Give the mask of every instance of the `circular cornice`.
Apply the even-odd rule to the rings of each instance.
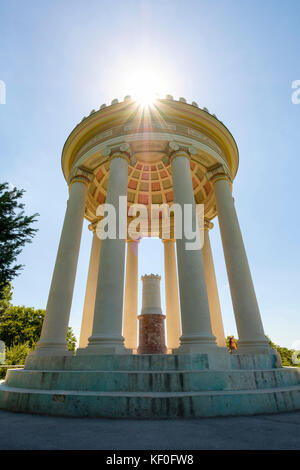
[[[62,152],[62,169],[67,182],[74,174],[85,172],[91,174],[86,203],[85,216],[90,222],[95,219],[97,206],[105,202],[111,157],[117,152],[123,152],[128,162],[128,207],[133,204],[141,204],[150,207],[151,204],[173,204],[172,169],[172,154],[181,149],[189,155],[193,188],[196,204],[205,204],[205,215],[209,220],[217,215],[212,182],[209,175],[219,172],[220,165],[232,180],[237,173],[239,158],[238,149],[234,139],[226,126],[206,109],[200,109],[196,103],[189,104],[182,98],[176,102],[170,95],[166,99],[158,99],[148,108],[144,108],[128,96],[122,103],[115,99],[110,106],[102,105],[98,111],[94,110],[76,126],[67,139]]]
[[[119,103],[116,99],[111,106],[103,107],[97,111],[93,110],[89,116],[81,121],[72,131],[66,141],[62,153],[62,167],[64,175],[67,180],[76,156],[87,142],[100,132],[108,132],[121,126],[132,124],[135,132],[145,133],[145,126],[151,127],[156,121],[161,122],[162,127],[161,131],[165,130],[172,134],[172,126],[177,125],[178,129],[185,126],[190,130],[190,137],[193,137],[193,131],[197,137],[197,131],[203,133],[218,146],[227,162],[234,179],[238,168],[239,157],[237,145],[231,133],[222,122],[217,119],[215,115],[210,114],[206,108],[202,109],[198,108],[195,104],[188,104],[182,100],[178,101],[171,99],[157,99],[149,110],[145,109],[135,101],[128,98],[124,101]]]

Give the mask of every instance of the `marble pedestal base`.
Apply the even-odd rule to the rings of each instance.
[[[138,354],[167,354],[167,348],[165,342],[165,337],[164,324],[165,316],[156,314],[148,314],[139,316],[139,345],[137,351]]]
[[[275,413],[300,409],[300,368],[286,368],[281,366],[275,354],[248,355],[236,354],[228,355],[227,369],[220,367],[227,361],[210,357],[209,353],[202,354],[128,355],[89,355],[45,357],[41,356],[29,356],[24,369],[12,369],[8,371],[5,381],[0,385],[0,408],[20,412],[37,413],[64,416],[132,418],[175,418],[246,415],[262,413]]]

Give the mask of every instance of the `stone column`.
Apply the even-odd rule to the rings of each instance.
[[[266,339],[249,267],[245,249],[231,192],[230,177],[222,168],[218,168],[208,174],[214,185],[215,196],[225,260],[230,287],[233,305],[239,338],[238,352],[243,353],[269,353],[271,350]]]
[[[90,354],[112,354],[125,353],[124,340],[122,333],[123,299],[124,285],[125,253],[125,238],[119,238],[119,232],[120,224],[119,217],[125,217],[127,222],[127,206],[124,215],[120,214],[120,202],[119,197],[123,196],[127,197],[128,179],[128,167],[129,155],[126,150],[129,146],[125,144],[118,149],[115,149],[111,157],[110,170],[106,200],[106,204],[110,204],[115,208],[116,214],[116,239],[107,238],[102,240],[96,295],[92,334],[89,340],[88,347],[82,352]]]
[[[93,237],[91,250],[90,257],[88,274],[85,297],[84,304],[81,327],[79,346],[80,349],[87,347],[88,343],[88,339],[92,333],[92,327],[93,323],[95,302],[97,283],[100,256],[101,246],[101,240],[98,236],[96,232],[96,225],[92,223],[89,227],[93,232]]]
[[[181,345],[177,352],[184,353],[217,351],[216,340],[212,332],[206,287],[202,255],[202,249],[192,250],[186,250],[186,244],[190,242],[185,234],[184,225],[182,239],[177,239],[176,241],[181,313],[182,335],[180,339]],[[198,230],[194,197],[190,167],[190,156],[188,151],[174,142],[170,143],[171,151],[170,157],[172,169],[174,196],[175,203],[181,207],[183,215],[185,204],[192,208],[192,220],[194,230]]]
[[[68,355],[66,337],[73,294],[78,259],[81,239],[87,189],[90,179],[90,173],[80,169],[77,172],[70,182],[70,192],[62,231],[54,270],[49,294],[47,306],[40,339],[37,344],[34,354],[39,355]]]
[[[202,253],[208,298],[209,308],[213,334],[215,335],[218,347],[226,347],[226,343],[223,323],[220,304],[217,284],[212,253],[209,234],[209,230],[214,226],[209,220],[205,219],[204,222],[204,244],[202,249]]]
[[[175,239],[163,239],[164,249],[164,260],[165,282],[166,311],[167,333],[167,343],[168,349],[177,349],[180,345],[181,328],[180,319],[180,314],[178,290],[177,274],[175,252]]]
[[[125,341],[125,348],[137,350],[137,338],[138,294],[138,252],[139,240],[128,239],[127,244],[126,277],[125,286],[125,298],[124,305],[123,328],[123,334]]]

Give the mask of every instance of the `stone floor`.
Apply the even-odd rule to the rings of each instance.
[[[181,450],[226,449],[300,449],[300,411],[273,415],[263,415],[246,417],[214,418],[186,420],[118,420],[73,418],[20,414],[0,410],[0,449],[32,449],[67,449],[72,450],[79,449],[132,450]]]

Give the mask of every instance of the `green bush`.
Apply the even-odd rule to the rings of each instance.
[[[272,342],[268,336],[266,336],[270,346],[279,353],[280,356],[282,361],[282,365],[284,366],[299,367],[300,365],[300,364],[294,364],[292,360],[292,356],[295,351],[296,350],[294,350],[279,346]]]
[[[24,364],[27,356],[32,350],[32,349],[27,341],[26,343],[13,345],[6,350],[6,358],[5,365],[20,365]],[[0,379],[3,379],[5,377],[7,369],[0,366]]]
[[[294,364],[292,360],[293,353],[295,352],[294,350],[283,347],[280,346],[272,342],[268,336],[266,336],[268,342],[272,349],[276,350],[279,354],[281,358],[282,364],[283,366],[287,366],[296,367],[296,366],[300,367],[300,364]],[[228,344],[230,336],[229,335],[226,339],[227,348]],[[236,343],[238,348],[238,339],[234,338]]]
[[[31,307],[21,306],[15,306],[11,304],[12,294],[12,288],[10,284],[8,284],[0,296],[0,340],[4,341],[7,348],[9,348],[14,345],[19,345],[28,344],[30,348],[34,348],[40,337],[45,314],[45,310],[41,309],[36,309]],[[75,351],[76,343],[76,337],[75,337],[71,327],[68,327],[66,338],[69,351]]]
[[[9,348],[7,348],[6,355],[6,365],[17,365],[24,364],[27,356],[31,351],[32,350],[28,342],[26,342],[26,343],[13,345]]]

